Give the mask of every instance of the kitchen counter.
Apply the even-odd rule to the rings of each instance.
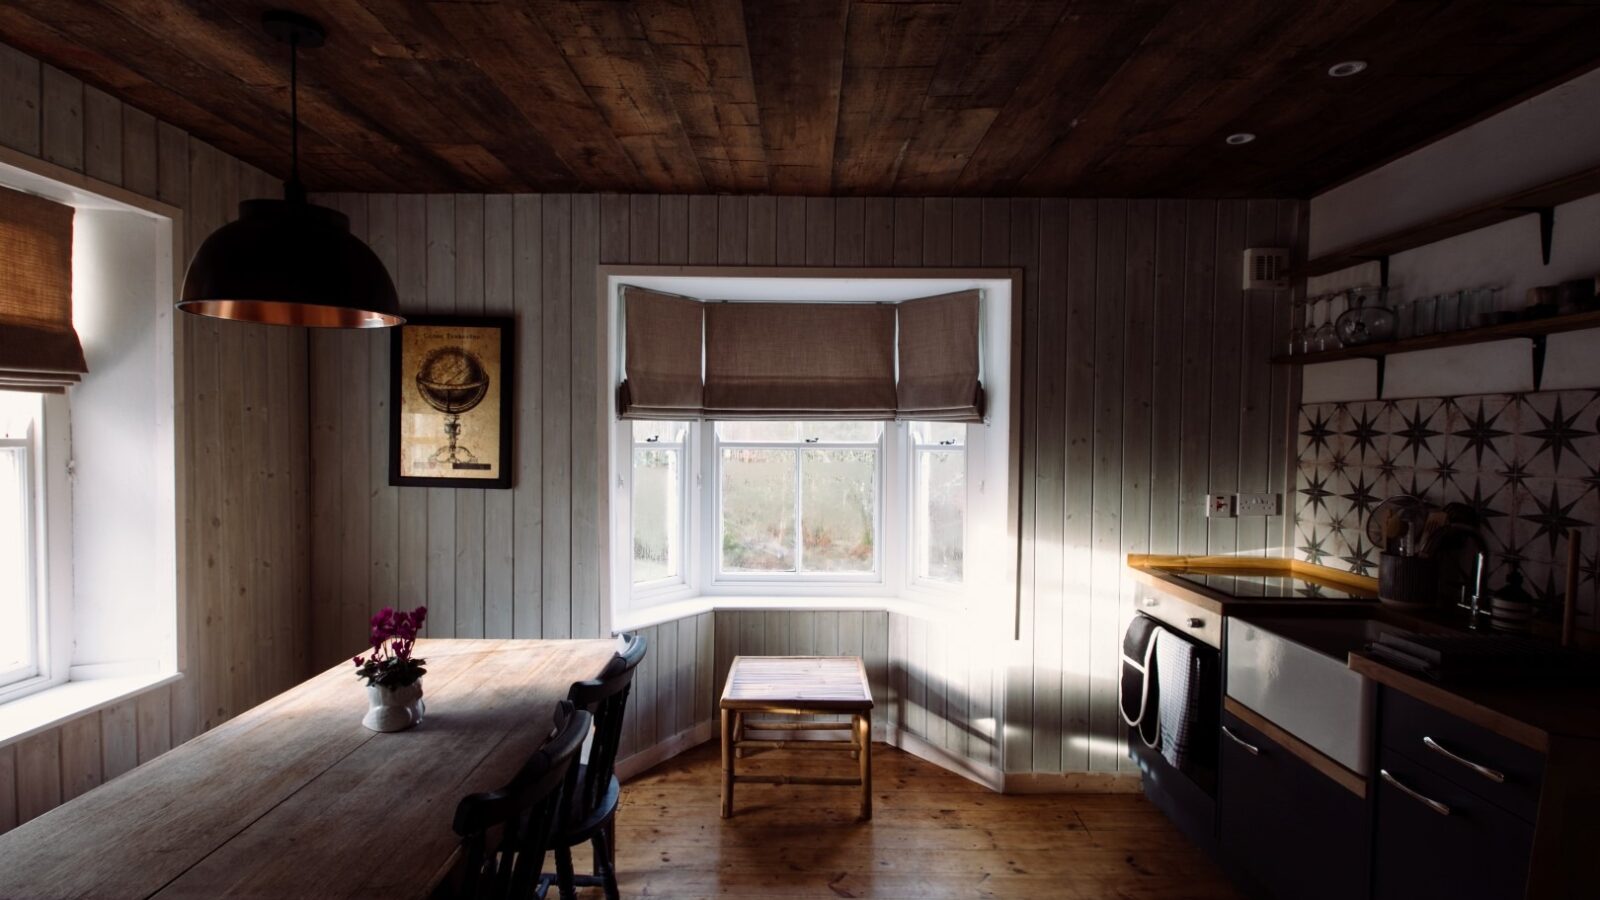
[[[1358,650],[1349,654],[1349,668],[1378,683],[1393,688],[1458,717],[1537,751],[1548,752],[1554,738],[1563,737],[1600,741],[1600,691],[1594,684],[1570,685],[1546,680],[1507,685],[1445,684],[1398,669]]]
[[[1210,613],[1221,616],[1251,614],[1366,615],[1377,607],[1377,580],[1344,571],[1285,558],[1129,554],[1126,565],[1140,581],[1181,598]]]

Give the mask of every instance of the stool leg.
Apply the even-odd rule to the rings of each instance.
[[[871,716],[859,715],[855,717],[855,729],[860,749],[859,753],[861,792],[860,796],[861,804],[860,818],[864,821],[872,818],[871,748]]]
[[[720,714],[721,718],[721,745],[722,773],[721,818],[731,818],[732,811],[734,784],[734,751],[733,742],[734,714],[732,710],[723,709]]]

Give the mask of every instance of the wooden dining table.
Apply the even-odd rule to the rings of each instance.
[[[348,663],[333,668],[0,837],[0,898],[386,898],[424,898],[449,866],[459,842],[450,825],[457,802],[466,794],[502,787],[548,736],[555,710],[573,682],[596,677],[620,644],[615,640],[421,640],[416,653],[427,659],[424,721],[410,730],[380,735],[361,726],[367,696]]]

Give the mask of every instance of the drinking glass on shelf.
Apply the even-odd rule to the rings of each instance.
[[[1430,295],[1416,300],[1414,304],[1414,335],[1419,336],[1433,334],[1436,330],[1436,319],[1438,300],[1436,296]]]
[[[1409,300],[1401,301],[1396,291],[1390,290],[1390,303],[1396,314],[1396,339],[1403,339],[1415,336],[1415,302]]]
[[[1341,344],[1337,336],[1334,323],[1338,316],[1342,313],[1347,302],[1347,293],[1337,292],[1324,298],[1323,311],[1320,323],[1314,336],[1318,350],[1330,350],[1339,348]]]
[[[1461,318],[1461,291],[1451,291],[1437,296],[1437,302],[1435,330],[1442,333],[1457,331],[1462,327]]]
[[[1295,355],[1305,352],[1306,319],[1309,300],[1296,297],[1291,302],[1287,352],[1291,355]]]

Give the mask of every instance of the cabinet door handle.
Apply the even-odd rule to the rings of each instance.
[[[1493,782],[1502,783],[1506,782],[1506,776],[1501,772],[1483,765],[1468,760],[1445,748],[1429,736],[1424,736],[1421,741],[1429,749]]]
[[[1260,754],[1260,748],[1242,739],[1225,725],[1221,726],[1221,732],[1253,756]]]
[[[1380,776],[1387,782],[1402,792],[1421,803],[1440,815],[1449,816],[1452,812],[1450,806],[1427,797],[1401,782],[1389,773],[1387,769],[1380,769]]]

